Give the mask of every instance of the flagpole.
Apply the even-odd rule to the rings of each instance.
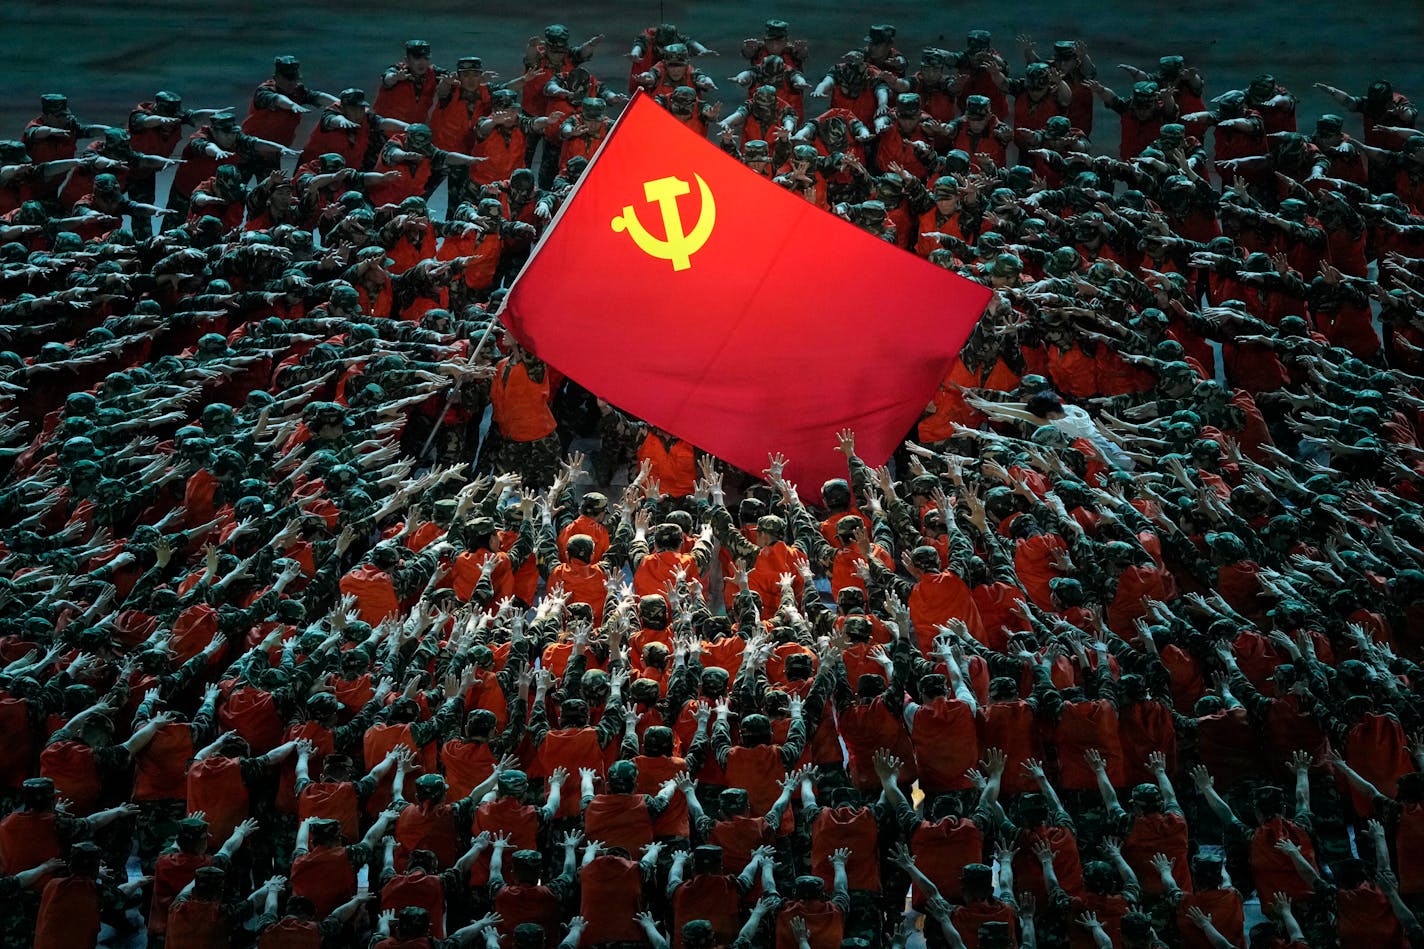
[[[417,458],[423,460],[430,449],[445,420],[446,415],[452,406],[457,396],[459,389],[458,381],[453,380],[444,405],[429,435],[422,446]],[[495,318],[491,317],[480,337],[475,348],[466,361],[466,366],[472,366],[480,354],[491,335],[496,322]]]

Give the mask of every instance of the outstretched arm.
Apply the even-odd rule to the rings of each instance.
[[[667,939],[660,931],[651,913],[645,911],[637,914],[634,918],[642,929],[652,949],[669,949],[670,944]]]
[[[1087,750],[1084,755],[1086,762],[1095,774],[1098,789],[1106,810],[1110,813],[1120,811],[1121,807],[1118,797],[1109,777],[1105,760],[1100,752],[1095,748]]]
[[[1275,848],[1287,855],[1299,876],[1314,890],[1320,882],[1319,874],[1306,858],[1295,843],[1286,839],[1276,841]]]
[[[1220,796],[1214,788],[1214,780],[1204,765],[1198,765],[1191,770],[1190,775],[1198,791],[1205,799],[1210,810],[1224,827],[1228,827],[1240,822],[1230,807]]]

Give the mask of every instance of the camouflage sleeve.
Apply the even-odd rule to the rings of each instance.
[[[914,520],[908,504],[897,497],[886,497],[884,503],[891,532],[900,550],[908,551],[924,543],[924,538]]]
[[[670,723],[676,719],[684,703],[694,697],[699,689],[702,670],[701,662],[695,657],[688,657],[686,662],[674,668],[669,678],[667,690],[667,717]]]
[[[757,547],[736,530],[730,513],[724,504],[716,504],[711,507],[711,519],[714,535],[722,545],[734,558],[743,559],[753,557],[757,554]]]
[[[420,745],[425,745],[453,735],[458,729],[464,706],[463,700],[458,695],[442,703],[429,721],[415,723],[410,726],[412,738]]]
[[[731,737],[729,728],[726,722],[721,720],[715,720],[712,725],[711,734],[711,756],[721,766],[725,767],[728,756],[731,749]]]
[[[877,558],[871,557],[867,561],[871,574],[872,586],[883,590],[888,590],[895,593],[903,600],[907,600],[914,587],[914,583],[886,568]]]
[[[699,538],[694,544],[691,554],[700,572],[705,574],[712,562],[713,547],[710,541]]]
[[[807,584],[804,589],[801,605],[802,612],[811,623],[817,633],[828,632],[835,619],[834,613],[826,604],[820,593],[813,584]]]
[[[803,505],[797,505],[790,511],[792,528],[796,546],[800,548],[812,564],[824,566],[834,559],[835,551],[826,541],[820,530],[820,526]]]
[[[779,754],[783,767],[789,771],[795,768],[801,757],[807,743],[807,730],[804,720],[796,719],[791,722],[785,742],[779,746]]]
[[[554,502],[553,529],[555,535],[567,527],[576,519],[578,507],[571,487],[566,487]]]
[[[861,494],[865,494],[874,486],[874,474],[871,468],[861,459],[856,455],[852,454],[848,459],[849,481],[852,490]]]
[[[512,568],[516,570],[521,568],[530,555],[534,553],[536,541],[535,533],[527,518],[520,522],[520,526],[514,543],[508,552]]]
[[[633,527],[620,521],[610,533],[609,548],[600,562],[611,572],[617,572],[630,555],[634,534]],[[616,589],[616,585],[610,582],[610,590]]]
[[[621,702],[610,702],[605,708],[604,713],[596,728],[596,733],[600,747],[606,748],[611,744],[619,740],[625,728],[625,711]]]
[[[436,559],[432,546],[415,557],[408,560],[393,574],[392,579],[399,595],[406,597],[418,592],[427,584],[435,569]]]
[[[252,104],[255,109],[270,110],[278,110],[277,100],[282,95],[275,88],[264,84],[257,88],[252,97]],[[299,101],[302,97],[298,94],[291,97],[294,101]]]

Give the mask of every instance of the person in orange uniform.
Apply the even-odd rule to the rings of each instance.
[[[101,875],[101,851],[93,842],[83,841],[71,846],[67,862],[68,874],[50,878],[41,891],[39,909],[31,946],[35,949],[93,949],[97,944],[102,919],[122,915],[127,903],[136,898],[140,890],[150,882],[150,878],[140,877],[118,886],[106,875]]]
[[[961,188],[956,178],[948,174],[934,179],[931,193],[935,204],[921,215],[916,229],[917,239],[914,250],[917,255],[928,258],[934,250],[945,248],[954,242],[970,243],[979,229],[982,209],[977,186],[971,183]]]
[[[39,163],[73,158],[77,155],[77,139],[103,136],[105,125],[83,125],[70,110],[68,97],[61,94],[47,94],[41,96],[41,113],[27,124],[23,133],[23,141],[33,161]]]
[[[56,808],[55,781],[48,777],[25,778],[19,793],[20,806],[0,821],[0,873],[13,876],[60,857],[70,842],[92,833],[115,820],[135,812],[136,808],[126,805],[81,818]]]
[[[166,932],[169,911],[174,901],[191,883],[200,868],[210,866],[226,869],[244,842],[258,830],[258,822],[250,819],[240,823],[216,853],[208,853],[211,837],[206,819],[194,816],[185,818],[179,822],[171,849],[157,858],[153,871],[152,895],[148,912],[148,925],[151,941],[161,940]]]
[[[885,115],[889,109],[889,98],[894,77],[881,72],[868,64],[863,51],[853,50],[846,53],[840,61],[833,65],[822,80],[810,94],[812,98],[824,99],[829,97],[831,110],[845,110],[865,124],[871,124],[878,115]]]
[[[996,166],[1003,166],[1006,162],[1007,147],[1013,136],[1012,126],[992,113],[989,98],[973,94],[966,99],[964,113],[943,127],[943,140],[949,149],[961,151],[972,157],[971,166],[978,170],[978,155],[982,153],[990,156]]]
[[[283,877],[273,876],[244,900],[232,900],[227,891],[227,872],[218,867],[209,865],[198,870],[192,883],[178,896],[169,912],[166,945],[175,949],[186,946],[202,949],[228,946],[233,932],[251,916],[259,905],[266,905],[269,894],[283,890],[286,882]]]
[[[493,90],[486,80],[481,57],[470,56],[458,59],[455,72],[441,76],[436,87],[436,99],[429,121],[436,146],[446,150],[470,151],[475,123],[490,112]]]
[[[409,124],[423,123],[428,119],[435,101],[437,85],[445,71],[432,66],[430,42],[423,40],[408,40],[405,45],[405,59],[387,68],[381,79],[374,107],[377,113]]]
[[[550,590],[561,588],[568,597],[568,604],[581,603],[587,605],[592,612],[595,625],[601,625],[605,612],[612,580],[620,575],[617,570],[615,557],[596,558],[596,542],[590,535],[576,533],[571,536],[563,548],[565,558],[549,571],[547,586]],[[551,556],[559,557],[556,549]]]
[[[442,172],[448,167],[467,167],[484,161],[478,156],[438,148],[433,144],[431,128],[423,123],[413,123],[403,131],[392,136],[381,149],[376,169],[385,176],[371,191],[371,200],[377,204],[397,203],[413,196],[429,197],[442,181]]]
[[[691,65],[691,53],[687,44],[673,43],[665,48],[662,61],[653,65],[649,70],[635,78],[639,85],[654,95],[667,95],[680,86],[692,86],[700,93],[715,91],[717,87],[711,78]]]
[[[736,560],[752,565],[745,571],[749,590],[760,598],[763,613],[768,615],[776,610],[781,600],[780,579],[784,573],[792,576],[795,602],[800,602],[804,593],[804,582],[797,564],[807,561],[807,553],[800,547],[786,544],[787,521],[776,515],[762,516],[757,523],[756,541],[750,541],[736,528],[730,513],[725,506],[721,474],[704,465],[704,477],[710,486],[712,506],[711,525],[713,533]],[[799,500],[795,499],[794,487],[780,480],[780,472],[784,459],[774,455],[769,475],[793,508],[799,507]]]
[[[609,691],[601,719],[595,724],[590,724],[590,704],[582,698],[565,698],[559,706],[560,718],[557,728],[552,727],[548,719],[545,697],[552,678],[546,670],[537,679],[535,699],[529,719],[529,734],[536,753],[530,776],[547,779],[560,767],[594,770],[596,782],[601,784],[609,748],[616,750],[624,732],[625,712],[622,695],[628,676],[626,670],[619,670],[609,677]],[[560,799],[558,817],[573,817],[579,815],[581,801],[570,793]]]
[[[436,569],[436,558],[450,549],[450,543],[442,541],[426,546],[419,554],[403,559],[402,548],[391,541],[377,545],[368,556],[367,560],[348,571],[339,581],[340,593],[354,597],[359,618],[373,626],[379,625],[383,620],[400,615],[403,603],[426,586]]]
[[[577,111],[563,121],[559,128],[559,137],[562,142],[558,166],[561,173],[566,170],[570,159],[577,157],[591,159],[611,129],[614,121],[606,115],[606,102],[603,98],[587,97],[579,100]]]
[[[557,537],[557,544],[561,555],[567,555],[567,546],[572,537],[581,534],[589,537],[593,542],[593,560],[600,560],[611,546],[611,536],[607,525],[608,497],[600,492],[591,491],[583,495],[579,502],[578,515],[565,523],[561,519]]]
[[[216,110],[200,110],[184,109],[181,97],[174,92],[161,90],[155,94],[153,101],[139,103],[131,112],[127,121],[132,147],[136,152],[169,158],[182,140],[184,124],[197,127],[198,122],[212,115]],[[130,168],[127,177],[127,195],[133,201],[146,204],[155,204],[157,170],[140,166]],[[143,240],[152,235],[152,220],[146,216],[141,216],[132,222],[132,230],[136,239]]]
[[[301,117],[313,106],[330,106],[340,101],[335,96],[308,88],[301,80],[301,64],[295,56],[283,55],[273,60],[273,76],[259,85],[252,95],[248,114],[242,123],[243,133],[288,147],[292,146]],[[278,168],[278,160],[274,155],[253,160],[245,170],[259,180]]]
[[[359,895],[334,909],[331,913],[319,918],[311,901],[295,896],[287,897],[284,912],[279,912],[280,888],[266,889],[264,908],[257,920],[258,949],[291,949],[295,947],[315,947],[338,944],[347,925],[365,901],[365,897]]]
[[[398,817],[398,811],[387,809],[375,820],[364,837],[357,843],[343,846],[341,822],[335,820],[313,817],[303,820],[298,827],[291,870],[291,894],[310,900],[319,915],[325,916],[357,895],[357,871],[370,862],[376,845]]]
[[[345,166],[359,170],[370,170],[374,165],[377,149],[373,149],[373,143],[378,147],[383,134],[402,131],[410,124],[393,118],[379,116],[374,113],[363,89],[353,87],[342,90],[337,102],[327,106],[321,113],[300,155],[299,164],[304,165],[323,155],[334,154],[341,156]]]
[[[682,32],[673,24],[664,23],[646,29],[635,38],[626,57],[632,61],[628,89],[630,95],[638,88],[643,75],[665,60],[667,51],[671,46],[680,45],[693,56],[719,56],[720,54]]]
[[[520,76],[496,89],[488,80],[493,74],[485,72],[481,57],[469,56],[458,59],[456,70],[441,77],[436,88],[436,98],[429,121],[435,146],[439,149],[485,157],[479,150],[481,137],[477,131],[494,110],[494,94],[502,89],[510,92],[509,100],[513,102],[513,92],[524,82]],[[450,207],[472,193],[471,184],[482,185],[506,179],[517,165],[495,169],[481,168],[489,162],[484,161],[471,165],[450,167],[448,176]]]
[[[581,790],[580,803],[586,836],[609,847],[616,847],[635,853],[653,843],[655,824],[666,811],[677,791],[677,783],[671,778],[663,781],[656,795],[638,792],[639,766],[631,760],[615,761],[608,769],[605,793],[596,793],[594,788],[595,772],[591,769],[580,769]]]
[[[699,580],[711,563],[711,533],[705,526],[690,551],[683,551],[685,535],[681,527],[673,523],[658,524],[653,530],[653,549],[639,557],[636,548],[637,543],[643,542],[647,524],[646,515],[640,515],[639,525],[636,530],[635,540],[633,589],[638,596],[659,596],[664,594],[666,584],[681,575],[688,580]]]
[[[940,126],[922,108],[920,95],[913,93],[902,93],[896,99],[894,119],[888,118],[882,123],[876,143],[874,168],[879,174],[900,168],[923,182],[938,164],[932,141]]]
[[[481,186],[508,179],[516,169],[524,166],[532,143],[537,144],[550,124],[557,126],[566,117],[563,111],[555,111],[545,115],[532,115],[520,106],[518,96],[513,89],[503,88],[491,91],[488,114],[479,118],[474,127],[472,153],[486,160],[470,168],[470,181]]]
[[[663,495],[677,499],[689,497],[693,492],[697,476],[697,451],[690,443],[650,424],[635,454],[639,464],[648,466],[650,483],[655,481]]]
[[[529,484],[549,484],[557,472],[561,451],[551,404],[556,384],[551,372],[537,356],[515,343],[509,356],[497,363],[489,384],[494,423],[499,439],[493,454],[495,470],[520,473]]]
[[[530,37],[523,58],[526,81],[522,91],[522,107],[531,115],[544,115],[548,113],[550,103],[545,91],[550,81],[566,75],[592,57],[594,49],[603,38],[603,34],[597,34],[578,46],[571,46],[569,29],[561,24],[552,24],[543,30],[542,38]],[[524,164],[532,167],[533,148],[532,143]]]
[[[834,851],[828,860],[833,876],[832,894],[827,898],[824,880],[819,876],[806,874],[795,877],[789,899],[782,901],[775,915],[775,949],[795,949],[799,946],[808,946],[812,949],[838,949],[842,944],[851,903],[846,865],[850,857],[849,849],[842,848]],[[777,895],[774,890],[767,895]]]

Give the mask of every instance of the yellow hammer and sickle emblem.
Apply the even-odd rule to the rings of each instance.
[[[674,272],[691,268],[690,257],[701,249],[710,235],[715,222],[716,208],[712,193],[700,175],[693,174],[701,196],[701,210],[697,221],[690,232],[685,232],[677,201],[678,197],[691,193],[689,183],[676,177],[666,177],[644,182],[646,201],[659,205],[666,234],[666,240],[659,240],[645,229],[631,205],[624,206],[622,213],[611,220],[611,228],[616,233],[627,232],[642,251],[651,256],[672,262]]]

